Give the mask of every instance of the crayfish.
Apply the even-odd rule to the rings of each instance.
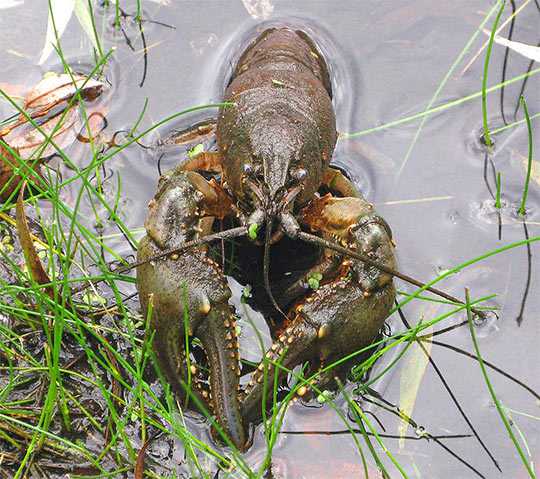
[[[162,372],[180,398],[191,397],[210,410],[229,440],[242,450],[248,446],[247,423],[259,420],[265,391],[271,394],[273,387],[264,387],[264,378],[283,377],[285,371],[307,362],[312,373],[372,342],[377,336],[396,299],[392,277],[395,266],[394,247],[389,227],[344,175],[330,165],[337,137],[330,76],[321,52],[305,32],[286,28],[269,28],[259,35],[241,56],[223,96],[227,105],[219,110],[216,125],[217,151],[201,153],[188,159],[160,178],[157,193],[150,203],[145,226],[147,234],[139,245],[137,279],[143,313],[151,312],[152,326],[155,330],[154,347]],[[282,320],[273,329],[275,340],[245,388],[240,388],[241,366],[234,310],[228,301],[231,295],[222,266],[211,257],[207,244],[212,240],[242,237],[259,248],[264,289]],[[315,260],[285,288],[273,293],[269,277],[271,247],[285,240],[310,243],[316,247]],[[189,356],[187,344],[195,336],[206,353],[209,375],[206,381]],[[334,378],[329,371],[320,375],[313,386],[322,387]],[[232,227],[221,230],[223,220]]]

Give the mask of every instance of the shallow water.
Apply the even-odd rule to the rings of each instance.
[[[98,32],[104,30],[104,49],[117,46],[106,76],[112,87],[107,101],[109,130],[113,132],[133,126],[148,99],[141,130],[178,111],[199,104],[218,101],[231,66],[262,21],[293,23],[309,31],[325,53],[332,72],[338,128],[341,133],[363,131],[422,111],[493,3],[477,0],[446,2],[389,0],[358,2],[268,0],[264,2],[209,1],[143,2],[144,18],[168,24],[145,23],[146,61],[137,28],[129,18],[123,24],[135,50],[130,49],[123,35],[111,28],[113,9],[96,8]],[[416,142],[419,120],[338,142],[333,162],[345,168],[364,194],[393,228],[400,270],[425,282],[451,267],[523,238],[540,236],[540,183],[531,179],[525,225],[516,213],[524,183],[528,133],[524,124],[495,136],[494,168],[502,173],[502,239],[498,238],[499,218],[484,178],[485,150],[479,140],[482,122],[480,97],[429,116]],[[540,278],[538,266],[539,243],[532,243],[530,265],[526,247],[518,247],[466,268],[437,286],[461,298],[467,286],[474,297],[497,294],[490,304],[500,307],[498,320],[490,319],[476,329],[482,355],[535,390],[540,390]],[[527,475],[495,409],[476,361],[434,344],[431,357],[503,471],[499,473],[475,438],[442,440],[445,445],[487,477],[523,478]],[[20,86],[21,91],[38,81],[44,71],[60,69],[53,54],[43,66],[36,65],[46,33],[47,3],[28,1],[0,11],[2,66],[0,85]],[[273,453],[274,477],[363,477],[361,459],[350,435],[297,435],[281,433]],[[120,216],[140,237],[147,204],[153,195],[159,175],[157,154],[133,145],[105,165],[106,174],[115,176],[104,192],[113,201],[118,177],[122,180]],[[411,417],[431,435],[471,434],[432,366],[427,366]],[[391,438],[383,441],[410,478],[477,477],[433,440],[406,440],[403,445]],[[489,370],[497,395],[511,416],[537,462],[540,438],[539,401],[514,383]],[[441,105],[480,91],[484,55],[463,75],[461,69],[486,38],[482,33],[447,83],[434,105]],[[311,409],[295,403],[286,415],[283,431],[328,431],[345,429],[342,422],[330,408]],[[72,68],[87,71],[92,59],[90,43],[73,18],[61,42]],[[398,404],[414,367],[403,361],[373,387],[390,403]],[[532,1],[517,19],[513,38],[532,45],[538,42],[540,14]],[[409,322],[427,321],[446,310],[435,303],[413,301],[402,309]],[[174,454],[158,443],[148,453],[161,463],[160,471],[175,470],[183,447],[176,443]],[[438,337],[441,341],[473,352],[469,330],[462,327]],[[528,81],[525,94],[531,115],[540,112],[540,84],[534,75]],[[399,418],[375,406],[364,405],[383,423],[386,434],[398,434]],[[147,145],[174,128],[181,128],[210,114],[209,110],[163,127],[143,140]],[[489,74],[489,84],[500,82],[505,49],[495,44]],[[265,447],[260,426],[252,447],[245,457],[255,467],[264,459]],[[502,125],[499,91],[487,97],[491,128]],[[530,61],[511,52],[505,78],[524,74]],[[512,120],[521,82],[506,87],[504,106],[508,118]],[[108,244],[123,256],[133,252],[123,237],[116,236]],[[253,18],[244,4],[267,5],[268,18]],[[178,162],[178,155],[169,151],[158,163],[164,172]],[[379,446],[374,446],[393,477],[401,477]],[[393,352],[376,365],[372,378],[393,359]],[[538,123],[533,121],[534,151],[540,150]],[[404,328],[396,314],[388,322],[393,332]],[[464,317],[453,317],[437,326],[441,328],[462,321]],[[112,222],[105,222],[104,234],[119,233]],[[0,119],[10,114],[8,106],[0,101]],[[492,169],[488,163],[487,172],[490,188],[495,191]],[[75,159],[81,167],[89,160],[82,152]],[[399,289],[411,292],[414,288],[397,281]],[[129,13],[136,11],[134,1],[123,7]],[[528,267],[532,272],[526,295]]]

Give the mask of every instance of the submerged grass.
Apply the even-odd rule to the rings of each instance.
[[[455,266],[405,297],[393,311],[415,299],[447,303],[448,311],[379,341],[327,366],[316,374],[306,377],[303,371],[288,371],[279,361],[274,363],[275,378],[268,378],[265,370],[265,383],[272,384],[272,408],[265,420],[266,454],[258,468],[252,468],[235,448],[225,450],[193,433],[183,409],[155,366],[149,318],[139,315],[131,274],[114,272],[113,264],[128,264],[124,248],[118,252],[113,245],[123,236],[128,247],[136,246],[141,230],[128,228],[120,208],[121,182],[119,177],[116,192],[108,192],[102,168],[121,152],[147,137],[154,130],[192,112],[230,105],[221,103],[191,107],[163,119],[137,133],[148,105],[147,101],[125,141],[106,146],[90,135],[88,162],[81,166],[55,142],[54,133],[48,134],[8,95],[0,89],[0,94],[44,136],[43,151],[50,143],[70,170],[70,176],[64,179],[47,169],[48,187],[43,187],[33,181],[26,162],[14,149],[7,148],[16,160],[15,172],[32,185],[34,191],[25,202],[29,214],[36,222],[34,234],[44,253],[51,281],[47,285],[34,282],[20,261],[20,249],[14,240],[0,245],[1,261],[9,267],[13,280],[1,281],[0,322],[0,377],[7,378],[0,381],[0,444],[6,444],[2,461],[16,479],[40,473],[51,467],[50,457],[60,465],[74,477],[114,477],[133,470],[144,444],[161,435],[172,451],[180,439],[185,455],[185,467],[193,477],[213,477],[216,469],[221,469],[221,477],[264,478],[271,465],[273,451],[283,425],[286,409],[301,387],[311,387],[319,395],[325,395],[312,384],[320,375],[368,352],[374,353],[355,366],[353,373],[356,378],[364,377],[376,361],[395,351],[396,355],[379,373],[356,387],[362,395],[397,365],[415,341],[427,339],[420,334],[433,326],[470,311],[471,305],[483,305],[492,295],[462,304],[453,304],[422,296],[425,289],[468,267],[509,250],[540,241],[540,236],[508,244]],[[386,477],[393,477],[392,464],[402,477],[409,477],[360,403],[342,385],[341,390],[353,419],[349,420],[339,404],[330,397],[325,401],[341,419],[357,449],[367,477],[369,459],[361,444],[362,437],[374,461]],[[424,112],[374,128],[342,137],[360,136],[418,119],[423,119],[411,149],[428,117],[539,73],[537,69],[509,80],[447,104],[431,107],[470,45],[470,41],[447,74]],[[279,370],[289,373],[296,383],[279,403],[276,376]],[[103,54],[100,47],[92,76],[106,69],[113,51]],[[145,470],[147,477],[157,478],[169,473],[162,465],[150,461]],[[79,103],[86,130],[90,131],[84,100],[78,91],[71,101]],[[15,193],[0,208],[1,219],[10,220]],[[73,75],[58,40],[57,53],[66,72]],[[119,2],[114,1],[115,22],[119,27],[122,17]],[[478,360],[491,393],[482,358],[477,349]],[[531,140],[530,118],[524,104],[526,119],[512,126],[527,122]],[[65,193],[74,189],[77,194],[67,202]],[[524,207],[530,174],[529,170],[522,203]],[[54,297],[46,295],[46,286],[53,286]],[[525,460],[524,453],[512,436],[520,457]],[[141,3],[137,2],[137,19],[141,21]],[[1,321],[2,317],[10,317],[10,326]],[[82,212],[85,201],[91,213]],[[207,420],[217,426],[208,412]],[[358,425],[360,435],[352,427]]]
[[[481,23],[458,55],[455,61],[450,67],[431,98],[424,111],[426,113],[431,110],[437,99],[452,76],[479,35],[491,16],[496,12],[497,6],[496,4],[486,15]],[[406,166],[426,122],[429,118],[429,114],[425,116],[422,116],[421,121],[409,146],[397,175],[398,179]]]

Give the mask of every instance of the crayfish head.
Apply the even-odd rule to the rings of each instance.
[[[298,194],[302,191],[303,187],[298,181],[289,188],[280,188],[271,197],[268,193],[268,189],[263,189],[255,182],[248,180],[247,182],[251,187],[254,192],[254,196],[257,206],[253,213],[247,218],[248,232],[248,236],[258,244],[263,244],[258,240],[260,232],[262,237],[269,237],[270,244],[274,244],[282,238],[284,234],[294,239],[300,229],[300,227],[293,213],[295,200]],[[271,231],[267,236],[266,232],[269,227]]]

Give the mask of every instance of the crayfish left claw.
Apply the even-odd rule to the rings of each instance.
[[[223,429],[223,433],[227,435],[236,447],[243,450],[247,442],[239,405],[238,394],[240,369],[239,368],[239,355],[238,342],[235,330],[235,319],[227,305],[218,305],[209,311],[206,321],[199,326],[197,334],[203,344],[209,367],[209,380],[212,397],[211,403],[214,415],[218,419],[218,423]]]
[[[284,297],[289,298],[296,293],[301,294],[289,311],[289,318],[280,335],[254,373],[242,399],[242,415],[247,422],[261,418],[261,411],[269,401],[275,386],[273,378],[281,378],[296,366],[309,360],[310,374],[369,346],[378,335],[392,307],[395,296],[395,290],[391,276],[357,259],[325,249],[320,256],[319,261],[306,272],[302,279],[294,283]],[[323,239],[345,245],[352,250],[356,250],[391,269],[396,266],[389,229],[375,212],[372,205],[360,197],[336,197],[329,194],[313,199],[300,213],[300,222]],[[321,386],[333,381],[334,375],[341,375],[341,370],[327,371],[313,384]],[[307,386],[298,391],[307,396]],[[302,289],[302,283],[308,284],[309,289]]]
[[[137,280],[140,299],[144,315],[151,314],[151,326],[155,330],[154,346],[162,371],[181,400],[193,394],[214,414],[221,429],[239,449],[244,449],[246,441],[238,397],[239,377],[238,373],[239,363],[235,326],[231,308],[228,303],[231,293],[220,266],[209,257],[205,247],[194,248],[162,257],[163,250],[178,248],[204,234],[206,215],[210,211],[217,216],[221,202],[214,192],[219,191],[212,182],[207,182],[202,176],[192,172],[175,171],[163,178],[145,223],[147,234],[139,243],[138,256]],[[189,353],[190,338],[186,338],[186,333],[201,340],[210,370],[209,387],[196,376],[190,385],[186,358]],[[161,254],[161,258],[151,260]]]

